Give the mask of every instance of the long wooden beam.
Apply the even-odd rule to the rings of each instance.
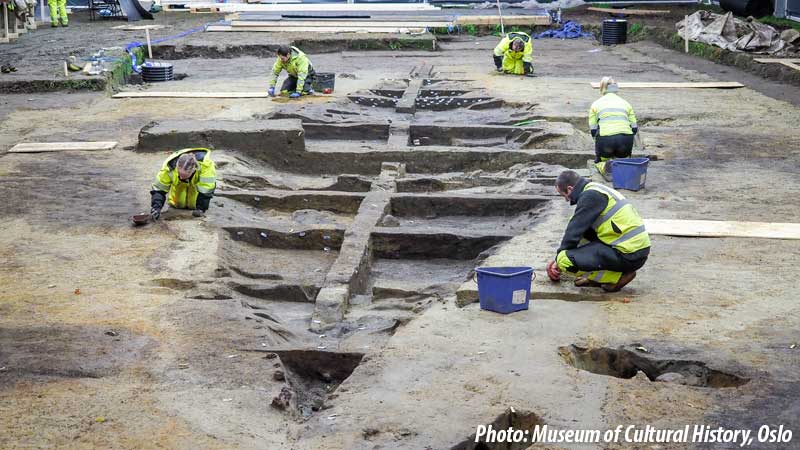
[[[727,89],[744,87],[743,84],[736,82],[626,82],[617,83],[620,88],[716,88]],[[600,83],[592,82],[591,86],[598,90]]]

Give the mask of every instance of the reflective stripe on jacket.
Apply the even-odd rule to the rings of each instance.
[[[605,195],[608,199],[608,204],[594,222],[591,227],[596,231],[598,239],[604,243],[624,253],[631,253],[649,247],[651,243],[648,234],[645,229],[643,221],[634,207],[622,194],[615,190],[599,183],[589,182],[582,191],[593,190]]]
[[[272,69],[272,74],[269,85],[271,87],[275,87],[278,77],[283,69],[290,75],[297,78],[296,92],[302,92],[307,76],[310,71],[312,66],[310,61],[306,54],[301,51],[296,47],[292,46],[290,52],[289,59],[285,64],[278,55]]]
[[[167,158],[156,176],[152,189],[168,193],[167,197],[170,205],[177,208],[186,209],[195,209],[198,196],[201,193],[209,196],[213,194],[216,186],[216,172],[215,165],[210,156],[210,150],[205,148],[190,148],[175,151]],[[184,182],[180,180],[175,164],[179,156],[193,151],[198,161],[198,167],[191,179]]]
[[[637,121],[633,109],[629,103],[614,93],[607,93],[592,104],[589,113],[589,125],[591,130],[599,129],[599,136],[607,136],[621,134],[633,134],[631,127],[637,127]]]
[[[523,62],[532,63],[532,39],[528,34],[521,32],[513,32],[507,34],[494,49],[494,55],[515,60],[522,60]],[[525,45],[522,51],[511,51],[511,45],[512,41],[517,39],[523,41]]]

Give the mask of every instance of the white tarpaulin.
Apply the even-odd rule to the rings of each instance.
[[[689,40],[714,45],[730,51],[774,54],[784,52],[790,46],[780,38],[780,33],[772,27],[759,22],[751,18],[747,21],[734,18],[733,14],[729,12],[723,15],[713,13],[706,11],[698,11],[688,17]],[[685,36],[686,20],[677,22],[676,26],[681,36]]]

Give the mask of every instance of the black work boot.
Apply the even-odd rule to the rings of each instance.
[[[619,280],[616,284],[607,283],[602,285],[602,288],[607,292],[617,292],[633,280],[636,276],[636,272],[635,271],[622,274]]]

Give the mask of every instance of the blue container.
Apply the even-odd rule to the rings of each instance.
[[[481,309],[492,311],[505,314],[528,309],[533,269],[529,267],[484,267],[476,269],[480,305]]]
[[[647,169],[649,162],[649,158],[629,158],[625,159],[615,159],[611,161],[611,172],[614,189],[624,189],[633,191],[637,191],[645,187]]]

